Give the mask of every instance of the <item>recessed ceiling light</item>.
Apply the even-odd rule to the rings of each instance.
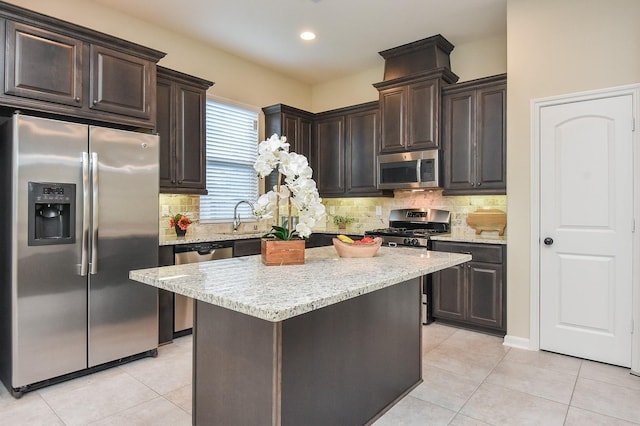
[[[310,31],[305,31],[300,34],[300,38],[304,40],[312,40],[316,38],[316,34]]]

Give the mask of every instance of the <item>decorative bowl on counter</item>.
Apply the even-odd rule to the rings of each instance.
[[[373,243],[365,244],[348,243],[341,241],[337,238],[332,239],[335,248],[339,256],[345,258],[358,258],[373,257],[378,251],[383,241],[381,237],[375,237]]]

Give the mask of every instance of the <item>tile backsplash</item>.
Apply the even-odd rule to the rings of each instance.
[[[348,232],[359,233],[372,229],[387,227],[390,210],[405,208],[417,208],[421,207],[443,209],[451,212],[451,229],[453,234],[475,234],[475,230],[467,225],[466,220],[468,214],[483,208],[491,208],[506,211],[507,195],[491,196],[442,196],[442,190],[428,190],[426,191],[395,191],[393,198],[348,198],[324,199],[323,202],[327,208],[328,217],[326,226],[326,230],[334,230],[338,228],[333,223],[333,216],[337,215],[350,217],[354,218],[354,222],[346,226]],[[377,216],[376,212],[382,213]]]
[[[467,215],[479,209],[486,208],[500,209],[506,212],[507,202],[507,195],[489,196],[443,196],[441,190],[429,190],[425,191],[395,191],[394,197],[324,198],[323,202],[327,209],[327,216],[324,223],[317,227],[315,231],[337,231],[338,227],[333,222],[333,216],[337,215],[349,217],[354,219],[344,232],[359,234],[371,229],[387,227],[389,214],[391,209],[424,207],[442,209],[452,211],[451,222],[452,233],[467,235],[475,234],[475,230],[466,224]],[[180,213],[187,215],[193,222],[188,232],[203,232],[211,233],[232,231],[231,223],[200,223],[200,197],[195,195],[160,194],[159,207],[160,237],[174,235],[174,230],[169,227],[170,216]],[[241,232],[270,229],[271,221],[244,218],[239,228]]]

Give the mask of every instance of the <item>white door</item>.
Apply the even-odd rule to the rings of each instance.
[[[540,117],[540,349],[552,351],[627,367],[631,364],[633,201],[633,98],[630,94],[541,107]]]

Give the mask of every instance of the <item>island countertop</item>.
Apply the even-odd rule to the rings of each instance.
[[[259,255],[188,264],[136,270],[129,272],[129,278],[159,288],[268,321],[277,322],[390,286],[471,260],[471,255],[430,251],[413,248],[394,247],[381,247],[376,256],[369,258],[339,258],[333,246],[307,249],[305,253],[305,264],[286,266],[264,266]]]

